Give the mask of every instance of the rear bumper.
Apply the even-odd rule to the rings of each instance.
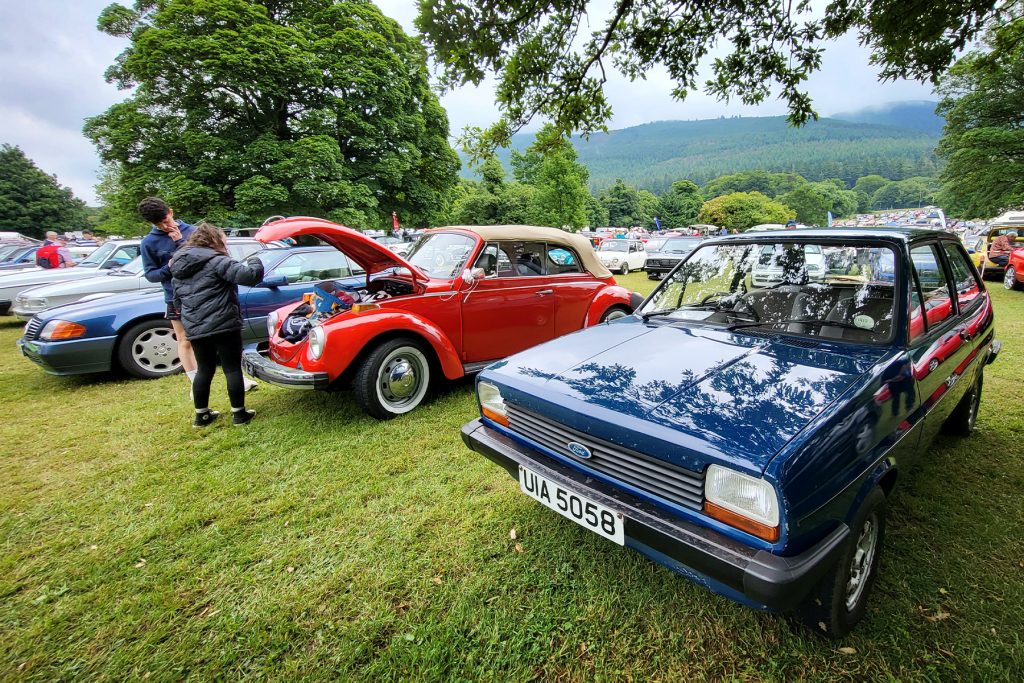
[[[104,337],[92,339],[47,342],[38,340],[30,341],[20,338],[16,343],[23,356],[40,366],[47,373],[55,375],[72,375],[105,372],[112,369],[111,361],[116,337]]]
[[[242,365],[246,373],[255,378],[275,385],[293,389],[314,390],[323,390],[331,383],[327,372],[311,372],[295,369],[276,363],[261,355],[253,348],[248,348],[243,352]]]
[[[625,516],[625,537],[628,545],[670,568],[693,578],[728,597],[775,611],[787,611],[795,608],[838,560],[850,532],[846,525],[841,526],[808,550],[796,556],[782,557],[763,550],[750,547],[716,532],[672,516],[613,487],[588,477],[516,442],[477,419],[464,425],[460,433],[467,446],[505,468],[513,478],[518,478],[519,467],[523,466]]]

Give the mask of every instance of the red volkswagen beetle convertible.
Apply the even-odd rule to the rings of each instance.
[[[642,298],[617,285],[611,273],[599,263],[587,239],[561,230],[527,226],[447,227],[426,232],[404,258],[355,230],[314,218],[287,218],[263,226],[255,237],[264,242],[309,235],[332,245],[366,270],[366,282],[334,281],[338,275],[312,268],[266,275],[262,287],[284,287],[295,281],[321,281],[311,300],[282,307],[268,317],[269,358],[247,349],[242,364],[251,376],[290,388],[317,389],[351,386],[364,411],[378,419],[388,419],[412,410],[422,402],[434,380],[441,375],[450,381],[481,369],[488,363],[581,328],[629,314]]]

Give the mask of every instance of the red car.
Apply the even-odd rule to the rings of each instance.
[[[267,242],[309,234],[337,248],[367,271],[364,286],[349,286],[318,299],[284,306],[268,316],[269,358],[247,349],[242,363],[249,375],[277,385],[305,389],[324,389],[350,385],[365,412],[379,419],[388,419],[417,408],[438,376],[453,380],[479,370],[491,362],[584,327],[630,314],[642,298],[617,285],[610,272],[598,261],[587,238],[555,229],[524,226],[451,227],[427,231],[404,258],[357,231],[318,218],[287,218],[261,227],[255,238]],[[262,286],[283,286],[287,276],[270,274]],[[322,289],[336,289],[329,273],[322,273]],[[324,302],[333,296],[341,297],[329,311]]]
[[[1004,274],[1003,284],[1006,289],[1019,289],[1024,288],[1024,248],[1018,248],[1011,251]]]

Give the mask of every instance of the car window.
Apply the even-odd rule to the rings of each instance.
[[[926,323],[928,328],[932,327],[953,315],[953,308],[950,293],[949,284],[938,254],[937,245],[919,246],[911,250],[911,256],[924,305]]]
[[[574,252],[564,247],[557,245],[548,245],[547,251],[546,270],[547,274],[581,273],[581,269],[578,257]]]
[[[546,244],[538,242],[512,242],[510,243],[502,243],[503,247],[507,249],[511,257],[516,273],[521,276],[539,276],[545,273],[544,265],[546,250]]]
[[[292,255],[286,259],[272,271],[272,275],[284,275],[290,283],[312,282],[330,279],[344,278],[353,275],[351,264],[344,255],[336,251],[323,251],[321,252],[309,252]]]
[[[962,310],[980,295],[980,287],[967,262],[967,258],[955,244],[945,242],[944,247],[954,280],[960,309]]]
[[[488,243],[482,251],[477,260],[474,267],[483,269],[486,277],[514,277],[516,272],[512,265],[512,262],[505,248],[496,243]]]
[[[243,242],[227,243],[228,252],[231,258],[241,261],[247,258],[251,255],[262,250],[262,245],[258,242],[253,241],[251,242]]]
[[[118,266],[122,266],[126,265],[139,255],[139,251],[140,249],[138,245],[131,245],[122,247],[116,250],[107,263],[112,263]]]

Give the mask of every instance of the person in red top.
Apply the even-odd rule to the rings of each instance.
[[[1008,232],[998,236],[993,240],[989,249],[988,259],[999,266],[1005,268],[1008,263],[1010,253],[1017,247],[1016,242],[1017,234],[1013,232]]]

